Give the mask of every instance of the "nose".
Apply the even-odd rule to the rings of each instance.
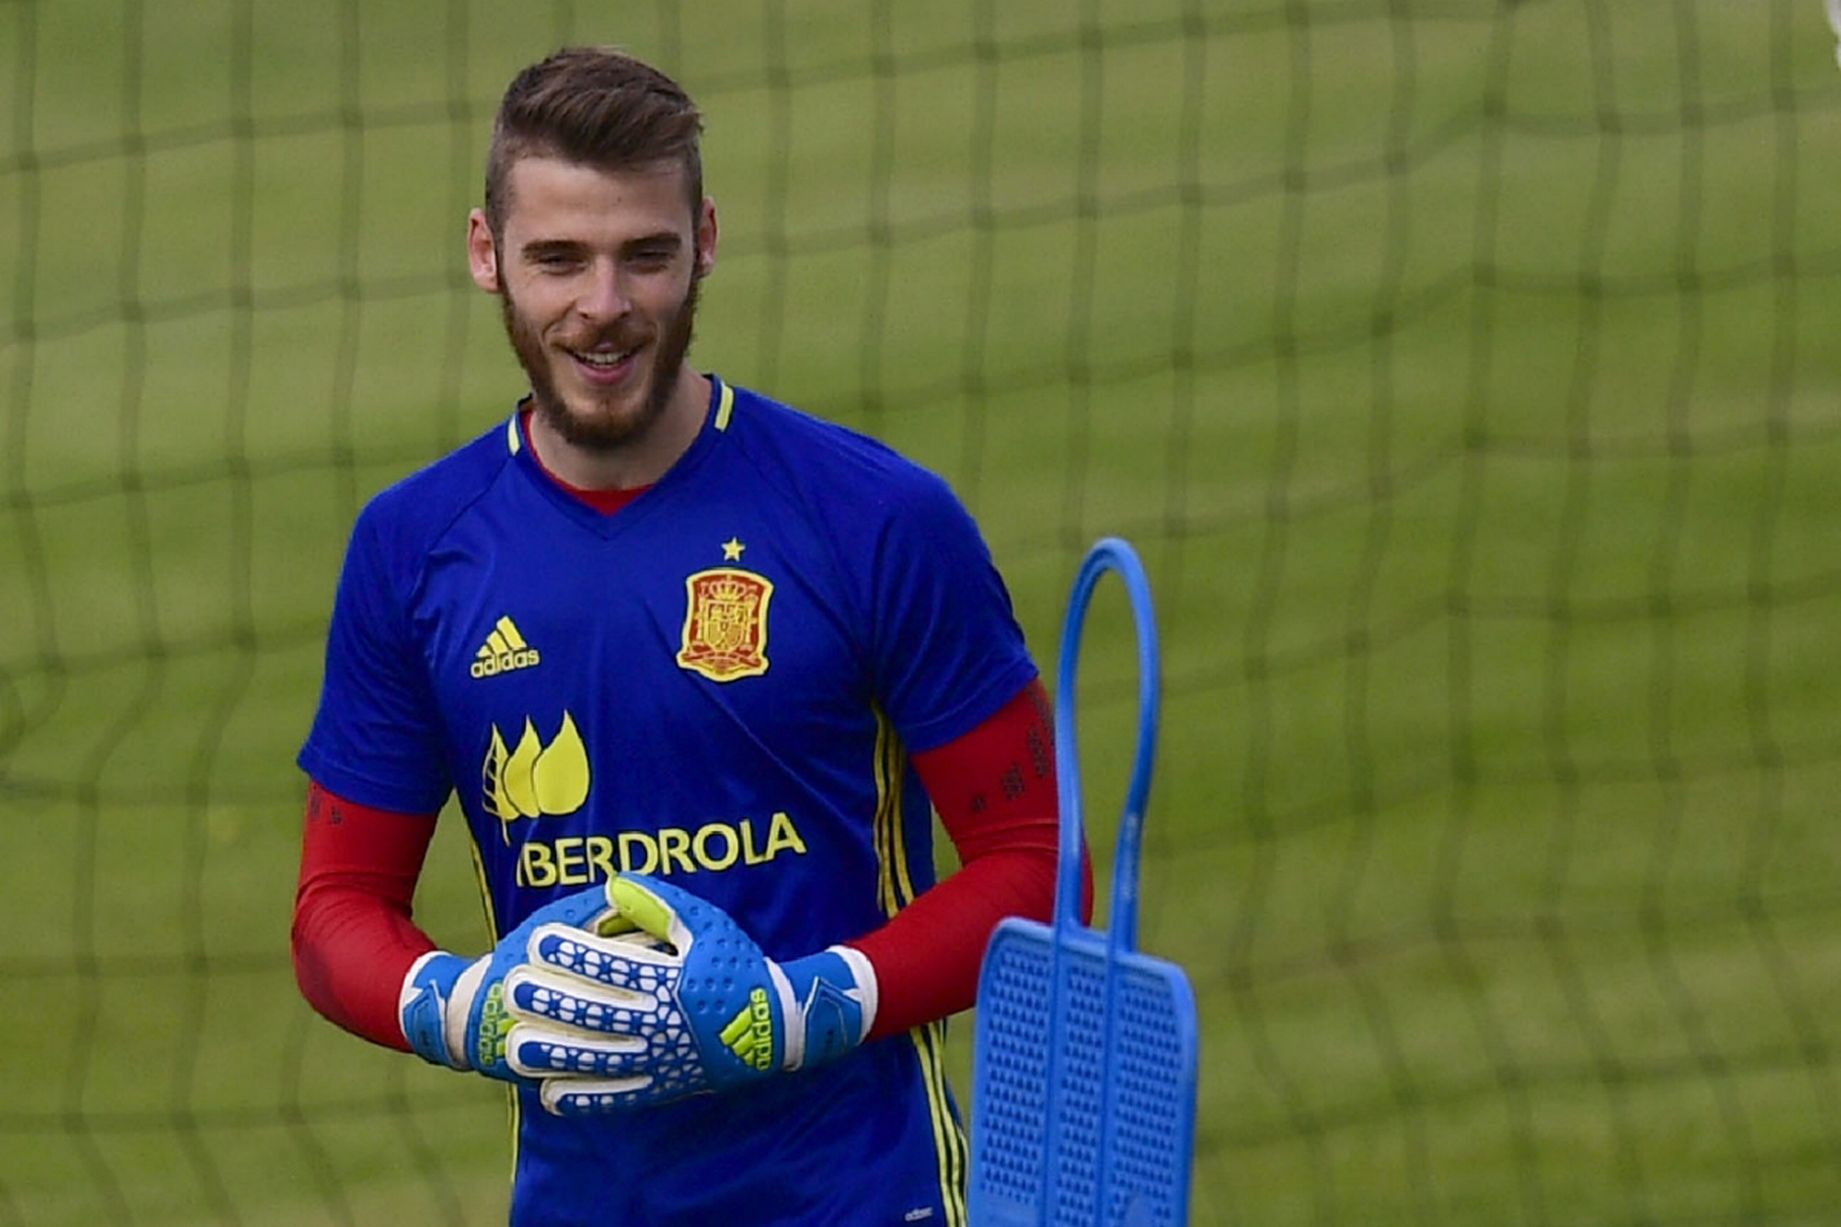
[[[578,312],[586,319],[597,323],[610,321],[618,318],[630,310],[630,304],[622,292],[617,266],[611,261],[597,261],[591,269],[576,304]]]

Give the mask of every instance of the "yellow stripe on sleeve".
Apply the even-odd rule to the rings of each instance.
[[[885,740],[886,756],[883,769],[892,802],[889,806],[890,860],[895,880],[895,893],[898,905],[903,908],[917,896],[909,871],[905,834],[904,793],[906,756],[904,748],[889,722],[883,718],[889,732]]]
[[[468,847],[475,873],[487,929],[488,944],[495,946],[501,937],[481,850],[470,823],[466,823]],[[521,1106],[516,1086],[507,1086],[512,1182],[516,1177],[521,1119]]]
[[[894,888],[893,847],[891,818],[898,801],[898,791],[890,788],[887,767],[887,744],[893,740],[892,725],[878,709],[874,714],[876,722],[876,736],[872,766],[876,792],[876,804],[872,825],[873,843],[878,875],[877,890],[878,903],[885,917],[892,918],[901,907]]]

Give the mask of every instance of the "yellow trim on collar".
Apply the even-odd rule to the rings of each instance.
[[[734,406],[734,393],[731,386],[724,382],[720,384],[720,393],[715,418],[715,428],[719,431],[726,431],[730,422]]]

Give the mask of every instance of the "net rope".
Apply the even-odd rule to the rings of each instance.
[[[1841,79],[1823,5],[1404,0],[816,6],[495,6],[458,0],[159,6],[140,0],[0,1],[0,840],[0,878],[16,919],[0,940],[0,972],[24,1018],[4,1060],[0,1223],[502,1222],[507,1158],[500,1097],[343,1037],[299,1002],[285,951],[302,785],[291,758],[311,714],[339,552],[369,494],[492,425],[519,391],[492,304],[467,279],[459,242],[497,92],[517,67],[568,41],[620,42],[681,76],[708,116],[707,166],[725,230],[694,353],[706,368],[882,438],[948,476],[982,523],[1042,660],[1078,557],[1097,535],[1126,535],[1146,558],[1164,625],[1167,736],[1146,833],[1142,944],[1189,969],[1204,1025],[1195,1222],[1649,1224],[1821,1221],[1841,1193],[1839,844],[1829,815],[1841,772],[1832,690],[1841,581],[1827,507],[1841,468],[1841,224],[1824,169],[1841,161]],[[1096,610],[1083,727],[1094,794],[1121,788],[1134,682],[1123,604]],[[477,946],[479,905],[449,813],[417,909],[444,943]]]

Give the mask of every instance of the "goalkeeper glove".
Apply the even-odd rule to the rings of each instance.
[[[859,951],[838,946],[782,964],[767,958],[752,939],[721,909],[674,886],[640,875],[621,875],[609,880],[604,891],[614,911],[586,932],[565,921],[543,925],[532,933],[529,962],[512,970],[504,983],[508,1007],[516,1022],[509,1035],[508,1061],[519,1073],[542,1079],[541,1102],[555,1115],[574,1115],[649,1106],[701,1092],[720,1091],[834,1059],[861,1043],[873,1022],[877,997],[873,968]]]
[[[399,994],[399,1018],[405,1038],[416,1053],[432,1063],[460,1070],[473,1070],[493,1078],[532,1085],[505,1060],[505,1038],[512,1026],[504,1002],[504,981],[509,972],[526,963],[532,933],[541,926],[577,927],[607,913],[606,894],[598,888],[565,897],[538,910],[498,943],[492,953],[471,959],[436,950],[423,955],[410,967]]]

